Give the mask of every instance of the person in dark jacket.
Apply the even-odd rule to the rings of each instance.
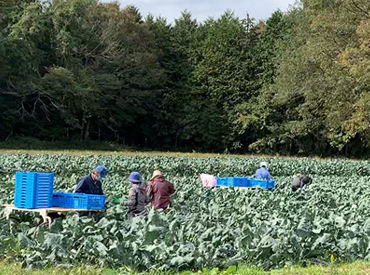
[[[99,166],[95,168],[91,174],[81,179],[78,183],[74,191],[74,193],[80,193],[98,195],[103,195],[102,184],[102,179],[106,177],[107,175],[107,170],[105,166]]]
[[[293,191],[295,191],[299,189],[304,187],[306,185],[310,185],[312,182],[312,178],[308,176],[303,176],[299,175],[295,177],[294,178],[291,187]]]
[[[140,174],[137,172],[132,172],[127,180],[132,183],[132,187],[129,194],[129,201],[124,204],[124,205],[128,207],[128,212],[129,216],[131,216],[146,215],[147,213],[145,206],[149,204],[150,202],[149,198],[147,196],[147,185],[144,183],[142,183]]]
[[[149,198],[150,198],[152,203],[152,207],[155,209],[161,209],[166,210],[170,204],[171,197],[176,191],[173,184],[170,182],[166,181],[163,175],[159,170],[155,170],[153,173],[152,177],[150,180],[150,185],[149,185],[147,194]]]

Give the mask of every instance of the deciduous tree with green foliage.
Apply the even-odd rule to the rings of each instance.
[[[32,0],[3,0],[0,4],[0,140],[19,135],[30,136],[47,140],[110,140],[129,145],[162,149],[277,153],[360,156],[366,155],[370,146],[369,51],[369,3],[365,0],[302,0],[285,12],[277,11],[265,22],[258,22],[248,17],[238,18],[228,10],[219,18],[198,22],[186,11],[171,25],[165,18],[143,17],[135,6],[120,7],[117,2],[103,3],[97,0],[54,0],[50,1]]]

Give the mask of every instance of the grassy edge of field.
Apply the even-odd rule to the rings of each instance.
[[[0,275],[21,275],[25,274],[30,275],[41,275],[45,274],[66,275],[91,275],[100,274],[107,275],[130,274],[155,275],[159,274],[178,275],[198,274],[209,275],[243,274],[254,275],[262,275],[266,274],[277,275],[285,275],[292,274],[303,275],[308,274],[312,275],[331,274],[359,274],[370,274],[370,261],[357,261],[352,263],[336,264],[331,264],[327,266],[314,266],[304,267],[294,266],[276,270],[264,271],[257,267],[242,265],[238,267],[232,266],[225,270],[213,269],[204,269],[198,272],[184,271],[179,273],[168,271],[170,272],[165,272],[156,270],[152,270],[147,272],[138,272],[129,268],[123,268],[119,270],[105,269],[93,266],[81,266],[70,269],[65,269],[56,267],[52,267],[36,270],[23,269],[20,264],[8,262],[10,261],[0,261]]]
[[[271,159],[279,158],[292,159],[308,159],[306,158],[328,161],[335,159],[340,159],[353,161],[357,161],[361,159],[335,158],[324,158],[317,156],[306,157],[302,156],[287,156],[277,155],[255,154],[240,154],[212,153],[190,152],[159,151],[142,151],[130,149],[109,150],[73,149],[53,149],[55,150],[47,149],[9,149],[0,147],[0,155],[68,155],[77,157],[82,156],[92,156],[96,155],[107,156],[122,156],[133,157],[137,156],[160,157],[179,157],[202,158],[253,158],[260,159],[264,158]]]
[[[348,158],[341,156],[324,157],[316,156],[294,156],[275,154],[240,154],[218,153],[206,153],[194,151],[193,152],[185,151],[170,151],[135,148],[126,146],[112,142],[104,141],[94,141],[90,140],[81,142],[82,141],[73,141],[69,142],[63,141],[44,141],[29,137],[15,137],[7,141],[0,141],[0,155],[3,154],[9,155],[20,154],[36,155],[40,154],[53,155],[89,156],[94,155],[105,155],[128,156],[156,156],[179,157],[208,158],[228,157],[233,158],[307,158],[325,160],[339,159],[350,160],[357,160],[353,158]],[[365,157],[361,159],[366,159]]]

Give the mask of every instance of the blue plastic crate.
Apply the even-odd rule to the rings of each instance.
[[[250,183],[251,187],[256,187],[264,189],[273,189],[275,187],[275,183],[274,181],[270,181],[257,179],[250,179]]]
[[[250,187],[249,180],[248,178],[238,177],[228,177],[224,178],[217,178],[217,186],[230,187]]]
[[[229,178],[229,181],[231,181],[233,187],[250,187],[249,178],[237,177],[233,177]]]
[[[248,178],[240,177],[227,177],[225,178],[217,178],[217,182],[216,186],[223,187],[249,187],[254,188],[271,189],[275,188],[275,182],[273,181],[269,181],[257,179]]]
[[[94,195],[79,193],[72,193],[54,192],[52,199],[52,206],[55,207],[75,209],[94,210],[105,210],[105,195]]]
[[[250,179],[250,184],[252,188],[260,187],[262,181],[263,183],[263,180],[254,179]]]
[[[232,187],[231,183],[229,182],[228,178],[217,178],[216,181],[216,186],[223,187]]]
[[[266,189],[268,188],[268,181],[260,181],[259,184],[259,188]]]
[[[275,187],[275,181],[268,181],[267,188],[270,189],[274,189]]]
[[[19,208],[26,208],[30,209],[39,208],[46,208],[51,207],[51,202],[52,198],[54,177],[54,173],[23,172],[16,172],[15,177],[15,188],[14,205]]]

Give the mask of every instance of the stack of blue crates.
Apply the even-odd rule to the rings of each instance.
[[[76,193],[71,193],[53,192],[54,173],[23,172],[16,172],[15,177],[15,190],[14,205],[19,208],[34,209],[55,207],[75,209],[92,210],[101,210],[105,209],[105,195],[95,195]]]
[[[105,195],[95,195],[79,193],[71,193],[53,192],[52,206],[55,207],[74,209],[93,210],[105,210]]]
[[[240,177],[227,177],[225,178],[217,178],[217,181],[216,186],[223,187],[247,187],[254,188],[271,189],[275,188],[275,182],[271,181],[255,179]]]
[[[54,173],[48,173],[26,172],[16,172],[15,179],[15,192],[14,205],[19,208],[26,208],[30,209],[41,208],[46,208],[51,207],[53,190]]]

